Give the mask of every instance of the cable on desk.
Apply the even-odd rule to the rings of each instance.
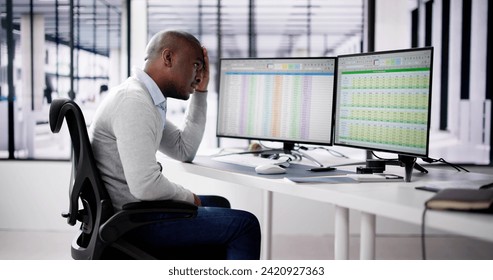
[[[270,147],[262,143],[262,141],[258,141],[258,143],[260,146],[262,150],[271,150],[278,149],[280,148],[276,148]]]
[[[427,210],[428,210],[426,206],[425,207],[423,211],[422,217],[421,232],[421,239],[422,255],[422,259],[425,260],[426,260],[426,253],[425,236],[425,217]]]
[[[456,170],[460,172],[461,171],[469,172],[469,170],[468,170],[463,167],[462,166],[447,162],[445,159],[441,158],[437,159],[429,158],[422,158],[422,160],[428,163],[432,163],[439,162],[444,163],[456,169]]]
[[[461,172],[461,171],[470,172],[467,169],[459,165],[448,162],[444,159],[443,158],[435,159],[427,157],[425,158],[421,158],[424,162],[431,163],[440,162],[450,166],[454,168],[458,171]],[[393,159],[383,158],[378,156],[372,151],[371,150],[371,154],[378,159],[383,160],[398,160],[397,158]]]
[[[371,151],[371,154],[376,158],[380,160],[393,161],[398,161],[398,158],[384,158],[376,155],[374,151]]]
[[[328,152],[332,155],[336,157],[346,158],[349,159],[349,157],[340,152],[339,152],[335,150],[323,147],[315,147],[309,148],[304,146],[300,146],[299,149],[307,151],[308,150],[313,150],[320,149],[324,150]]]

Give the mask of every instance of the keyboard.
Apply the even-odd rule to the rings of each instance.
[[[232,155],[218,156],[211,158],[216,161],[227,163],[230,163],[239,165],[251,167],[255,167],[261,165],[270,164],[281,163],[286,161],[286,158],[281,158],[276,160],[267,158],[263,158],[259,156],[255,156],[251,154],[230,154]]]

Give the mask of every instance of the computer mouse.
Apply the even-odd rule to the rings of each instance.
[[[281,174],[286,173],[286,169],[278,165],[272,164],[266,164],[264,165],[260,165],[255,168],[256,173],[259,174]]]

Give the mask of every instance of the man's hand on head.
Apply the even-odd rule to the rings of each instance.
[[[204,62],[204,64],[201,71],[202,71],[202,78],[200,83],[196,88],[196,92],[199,93],[203,92],[207,92],[208,85],[210,77],[209,66],[209,60],[207,50],[205,47],[202,47],[204,59],[203,64]]]

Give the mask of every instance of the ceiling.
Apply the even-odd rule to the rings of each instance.
[[[138,0],[147,2],[148,32],[149,36],[163,29],[177,28],[188,31],[198,37],[216,56],[218,52],[218,26],[220,26],[221,40],[221,57],[238,56],[310,55],[312,56],[329,54],[349,38],[362,35],[363,25],[363,0],[332,0],[328,1],[318,0],[222,0],[218,9],[218,0],[190,0],[186,1],[170,0]],[[109,49],[119,47],[121,42],[121,20],[124,0],[74,0],[74,33],[76,47],[105,55],[109,54]],[[35,13],[44,15],[46,37],[50,40],[68,43],[70,39],[69,18],[69,0],[14,0],[13,5],[14,28],[18,31],[22,15],[29,16],[32,1],[32,9]],[[6,0],[0,0],[2,23],[6,17]],[[252,13],[253,24],[249,26],[250,12]],[[254,8],[250,9],[250,2],[254,3]],[[256,46],[249,49],[249,45]],[[249,37],[249,33],[255,36]]]

